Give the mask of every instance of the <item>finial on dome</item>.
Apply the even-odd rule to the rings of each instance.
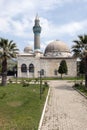
[[[39,17],[37,12],[35,20],[39,20]]]

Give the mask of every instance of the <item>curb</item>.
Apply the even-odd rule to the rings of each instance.
[[[44,106],[41,117],[39,124],[38,130],[41,130],[41,128],[44,116],[47,104],[49,95],[50,93],[50,87],[48,91],[48,92]]]
[[[87,99],[87,96],[80,91],[74,87],[72,88],[75,90],[80,94]]]

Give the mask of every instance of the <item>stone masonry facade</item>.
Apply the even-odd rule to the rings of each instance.
[[[43,69],[44,70],[44,74],[43,77],[60,77],[60,73],[59,75],[58,70],[61,60],[65,59],[64,60],[66,61],[68,69],[68,73],[63,76],[66,77],[75,77],[77,73],[77,70],[76,59],[72,58],[54,58],[42,57],[28,56],[28,55],[26,56],[20,55],[17,57],[18,61],[18,77],[38,77],[39,75],[39,71]],[[22,64],[26,64],[27,68],[27,72],[21,72],[21,66]],[[29,72],[29,65],[32,64],[34,65],[34,72],[32,73]]]

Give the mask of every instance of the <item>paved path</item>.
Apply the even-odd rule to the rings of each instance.
[[[68,81],[50,81],[50,89],[51,87],[50,97],[49,97],[47,106],[44,118],[43,123],[41,130],[87,130],[87,99],[86,99],[82,96],[75,90],[72,87],[72,83]]]

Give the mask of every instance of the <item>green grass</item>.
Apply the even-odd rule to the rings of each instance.
[[[84,77],[64,77],[61,79],[61,77],[43,77],[42,80],[80,80],[84,80]],[[31,79],[27,78],[17,78],[17,80],[20,80],[18,81],[26,79],[24,80],[32,80],[30,81],[38,79],[39,81],[39,78],[29,78]],[[14,77],[13,80],[16,80]]]
[[[37,130],[38,126],[42,111],[46,97],[48,89],[47,87],[42,95],[42,99],[40,99],[40,90],[39,85],[29,85],[28,87],[24,87],[20,84],[10,84],[5,87],[0,87],[0,130]]]
[[[80,91],[80,92],[85,94],[87,97],[87,88],[84,87],[86,86],[79,84],[75,84],[74,87],[75,88]]]
[[[84,78],[82,77],[64,77],[61,79],[61,77],[52,77],[54,78],[50,77],[48,78],[43,78],[44,80],[84,80]]]

